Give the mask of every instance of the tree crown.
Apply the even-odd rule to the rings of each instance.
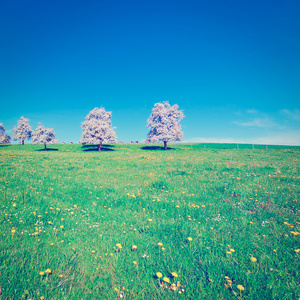
[[[84,144],[93,144],[112,143],[116,143],[117,139],[117,136],[112,126],[111,118],[113,113],[105,111],[105,108],[101,107],[102,108],[95,108],[91,111],[89,113],[86,117],[84,122],[82,122],[82,126],[83,130],[82,136],[80,142]]]
[[[33,132],[31,127],[29,124],[29,119],[22,116],[18,122],[17,123],[17,127],[14,127],[13,130],[13,140],[16,140],[23,141],[31,138],[32,132]]]
[[[161,141],[165,142],[172,141],[181,141],[183,134],[181,130],[181,125],[178,123],[185,117],[182,111],[178,109],[180,107],[176,104],[171,106],[168,101],[163,101],[165,102],[156,103],[149,118],[147,122],[147,126],[150,130],[147,137],[146,142],[157,142]]]
[[[54,144],[58,142],[59,141],[55,138],[55,134],[52,128],[45,128],[40,122],[36,130],[32,135],[32,144],[43,144],[45,145],[50,144]]]
[[[0,144],[9,144],[11,140],[11,137],[5,133],[5,128],[3,124],[4,123],[0,123]]]

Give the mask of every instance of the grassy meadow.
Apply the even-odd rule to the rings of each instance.
[[[102,152],[93,151],[95,147],[75,144],[48,146],[56,151],[43,151],[43,145],[20,145],[0,146],[0,299],[212,299],[300,299],[300,220],[299,215],[300,147],[258,146],[238,145],[200,144],[168,144],[170,150],[162,150],[156,145],[131,144],[106,146]]]

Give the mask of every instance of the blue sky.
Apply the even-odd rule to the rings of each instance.
[[[80,124],[91,109],[102,106],[112,112],[112,119],[119,141],[144,140],[147,134],[146,122],[155,102],[166,101],[179,105],[186,117],[182,122],[185,142],[237,142],[300,145],[300,4],[299,0],[283,1],[254,0],[250,1],[231,0],[227,1],[111,1],[69,1],[12,0],[0,2],[0,119],[9,134],[21,116],[28,117],[34,130],[40,121],[47,127],[53,128],[60,142],[78,142],[82,132]]]

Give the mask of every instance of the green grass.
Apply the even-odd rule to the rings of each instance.
[[[260,146],[240,145],[202,144],[170,144],[171,150],[166,151],[146,145],[113,145],[102,152],[86,151],[94,148],[75,145],[55,145],[48,147],[59,151],[40,151],[44,146],[20,145],[0,146],[0,260],[0,299],[76,299],[262,299],[298,299],[300,295],[299,278],[300,252],[294,251],[300,248],[299,237],[300,226],[299,211],[299,147]],[[158,271],[171,282],[165,283],[155,275]],[[169,290],[170,284],[179,282],[181,286],[174,291]],[[39,275],[47,269],[52,269],[50,274]],[[171,272],[177,272],[178,278],[172,277]],[[245,289],[240,292],[237,285],[242,285]],[[258,261],[252,262],[251,257],[255,257]],[[123,248],[116,247],[119,242]]]

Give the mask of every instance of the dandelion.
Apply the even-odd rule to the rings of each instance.
[[[45,273],[48,275],[52,273],[51,269],[46,269]]]
[[[162,251],[165,251],[165,249],[166,248],[162,247]]]
[[[230,252],[235,252],[235,250],[234,249],[230,249]]]
[[[45,274],[42,270],[39,274],[42,276]]]
[[[158,244],[159,246],[163,246],[163,245],[160,241]]]
[[[116,245],[120,250],[122,247],[120,243],[117,243]]]
[[[300,252],[300,249],[296,249],[295,252],[298,253]]]
[[[58,277],[63,278],[63,274],[59,274],[61,275],[58,275]]]
[[[189,240],[187,241],[191,241],[194,240],[190,237],[186,238]]]
[[[250,260],[253,262],[257,262],[257,259],[255,257],[251,257]]]
[[[136,244],[135,246],[134,244],[132,247],[133,250],[136,250],[137,248]]]
[[[137,261],[133,261],[133,264],[136,265],[137,265]]]
[[[173,277],[177,278],[178,276],[179,275],[175,272],[173,272],[171,273]]]
[[[170,283],[170,281],[168,277],[164,277],[163,280],[164,281],[167,283]]]
[[[239,288],[240,294],[240,298],[241,296],[241,292],[244,291],[244,287],[241,285],[237,285],[238,290]]]
[[[156,275],[159,279],[160,278],[163,276],[161,272],[157,272]]]
[[[245,290],[245,288],[240,284],[239,283],[236,287],[240,290],[240,292]]]
[[[152,222],[152,219],[148,219],[149,222]]]

